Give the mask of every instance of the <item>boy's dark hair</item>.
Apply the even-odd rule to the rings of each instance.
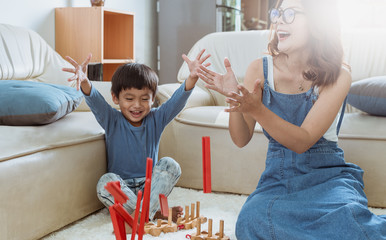
[[[149,67],[143,64],[135,63],[128,63],[121,66],[117,69],[112,77],[112,83],[111,92],[119,99],[119,93],[123,90],[132,88],[141,89],[146,88],[150,89],[153,93],[153,98],[155,95],[157,90],[158,82],[158,77],[156,73]]]

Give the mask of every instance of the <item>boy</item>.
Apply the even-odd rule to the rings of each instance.
[[[98,122],[105,129],[106,146],[108,162],[108,172],[101,177],[97,185],[97,195],[101,202],[107,207],[114,205],[114,199],[104,187],[110,181],[120,181],[122,191],[130,198],[123,206],[131,215],[135,210],[138,191],[144,189],[147,156],[152,158],[154,163],[152,177],[149,216],[150,219],[162,218],[159,209],[159,194],[169,195],[181,175],[181,170],[179,164],[171,158],[165,157],[158,160],[159,143],[162,132],[168,123],[182,110],[198,79],[198,69],[211,55],[202,56],[205,50],[202,50],[194,60],[189,60],[185,55],[181,56],[189,66],[190,74],[188,78],[179,88],[168,101],[157,108],[152,108],[158,84],[158,77],[154,71],[144,64],[132,63],[125,64],[117,69],[112,78],[112,85],[111,92],[114,103],[120,106],[120,112],[113,108],[107,103],[103,97],[92,85],[86,75],[86,69],[91,57],[91,53],[81,65],[69,57],[65,57],[75,68],[63,68],[63,70],[75,74],[67,81],[77,81],[77,90],[81,89],[85,96],[86,101]],[[182,214],[182,207],[173,207],[173,222]],[[210,62],[203,65],[209,66]]]

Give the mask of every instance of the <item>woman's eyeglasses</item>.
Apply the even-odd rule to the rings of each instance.
[[[296,13],[303,13],[305,12],[294,10],[296,9],[291,8],[283,9],[285,10],[273,8],[270,12],[270,19],[271,23],[276,24],[281,16],[285,24],[290,24],[294,21]]]

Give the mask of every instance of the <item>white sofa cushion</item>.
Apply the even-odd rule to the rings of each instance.
[[[386,75],[386,46],[385,42],[386,34],[386,29],[366,29],[362,28],[360,29],[350,29],[343,32],[342,37],[343,47],[345,55],[344,57],[346,62],[351,66],[352,74],[352,78],[354,82],[360,80],[371,77],[376,76]]]
[[[66,61],[47,44],[44,39],[40,37],[37,33],[31,30],[20,27],[13,26],[5,24],[0,24],[0,52],[0,80],[29,80],[64,85],[72,85],[67,80],[72,74],[60,70],[64,67],[71,67],[71,65]]]
[[[93,141],[104,138],[104,130],[99,125],[95,119],[94,115],[90,112],[73,112],[63,118],[59,121],[43,126],[4,126],[0,125],[0,144],[1,148],[0,155],[0,162],[42,151],[67,146],[74,145],[85,142]]]

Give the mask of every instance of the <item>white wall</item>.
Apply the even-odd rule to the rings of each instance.
[[[33,30],[37,32],[47,41],[50,46],[55,49],[55,8],[60,7],[86,7],[91,6],[90,0],[0,0],[0,23],[4,23],[13,25],[22,26]],[[148,64],[153,70],[157,70],[157,23],[156,0],[105,0],[105,7],[118,10],[130,11],[135,13],[135,57],[137,62]]]

